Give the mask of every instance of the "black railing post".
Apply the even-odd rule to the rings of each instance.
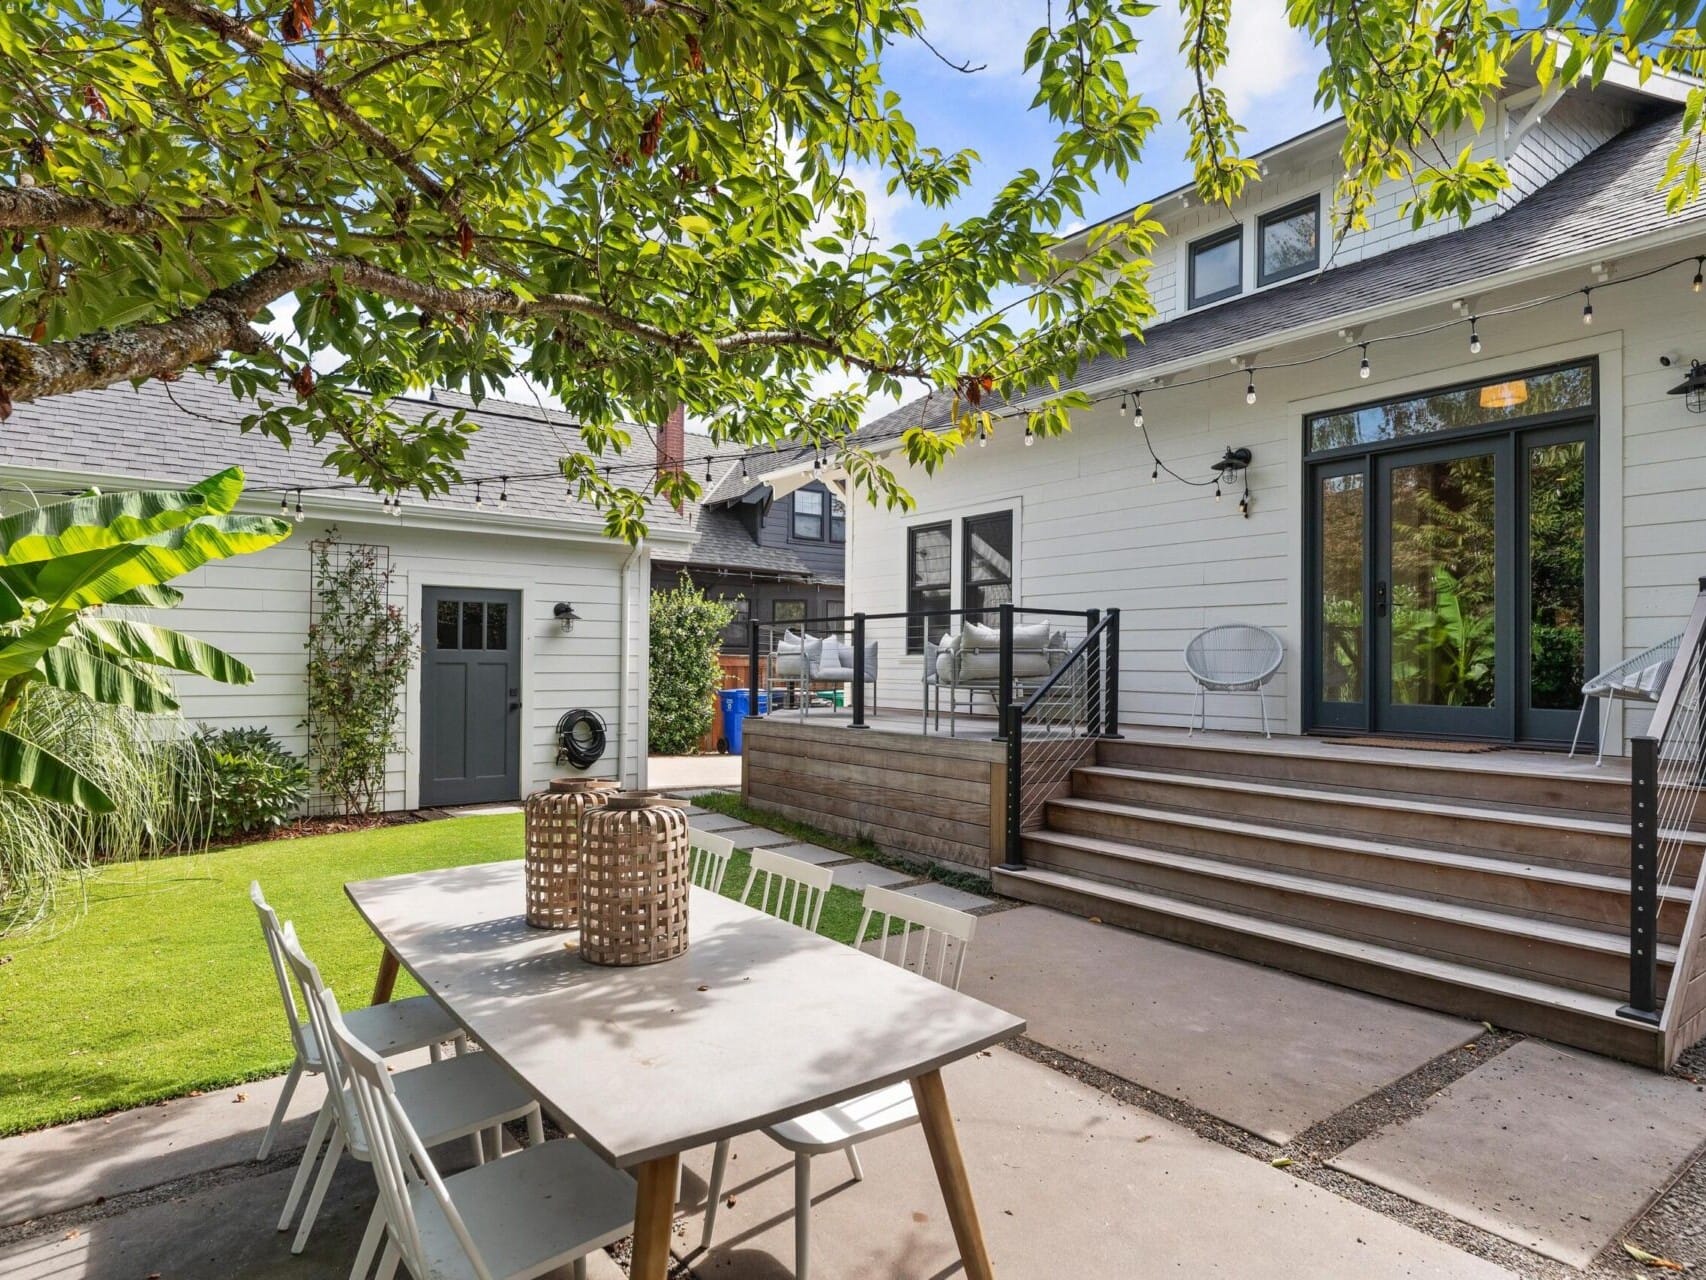
[[[1012,871],[1023,870],[1025,865],[1022,847],[1022,806],[1023,780],[1022,707],[1016,702],[1003,707],[1003,719],[1007,726],[1006,743],[1005,856],[1001,869]]]
[[[1659,742],[1652,735],[1632,738],[1630,910],[1630,1003],[1617,1009],[1619,1016],[1653,1024],[1658,1024],[1657,999],[1659,812],[1658,794]]]
[[[1119,728],[1120,648],[1120,609],[1111,607],[1107,612],[1108,625],[1105,631],[1103,691],[1105,700],[1102,729],[1102,737],[1112,739],[1122,738]]]
[[[1014,607],[1010,602],[999,605],[998,713],[998,738],[1008,737],[1010,704],[1013,700],[1013,649]]]
[[[1102,702],[1101,670],[1100,666],[1101,638],[1097,631],[1101,618],[1100,610],[1090,608],[1086,613],[1086,628],[1087,648],[1084,656],[1085,666],[1085,705],[1083,709],[1088,737],[1099,737],[1101,732]]]
[[[867,728],[865,721],[865,650],[866,618],[864,612],[857,612],[853,615],[852,636],[853,662],[852,716],[850,727],[860,729]]]
[[[747,712],[748,718],[757,718],[760,713],[760,701],[759,697],[761,680],[760,665],[760,625],[755,619],[749,622],[749,643],[748,647],[749,669],[749,702]]]

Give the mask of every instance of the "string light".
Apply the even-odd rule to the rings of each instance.
[[[483,497],[480,482],[476,481],[476,490],[474,500],[474,505],[478,508],[483,507]]]
[[[1120,415],[1123,417],[1129,416],[1129,397],[1127,393],[1122,393],[1120,404]]]
[[[743,453],[741,461],[741,480],[744,482],[750,480],[747,460]]]
[[[1025,447],[1031,447],[1035,441],[1035,435],[1031,426],[1027,424],[1024,434],[1024,443]]]
[[[1470,317],[1471,331],[1469,341],[1469,349],[1472,355],[1479,355],[1483,346],[1478,330],[1478,315]]]
[[[302,502],[302,491],[298,488],[294,515],[296,523],[302,523],[305,519],[305,514]]]
[[[505,476],[501,478],[501,484],[499,500],[499,505],[503,506],[507,505],[508,499],[507,491],[508,477]]]
[[[288,492],[281,492],[280,508],[279,509],[281,516],[288,516],[289,512],[288,499]]]
[[[1252,370],[1247,370],[1247,386],[1245,396],[1245,401],[1247,405],[1255,405],[1257,398],[1252,368]]]
[[[1368,357],[1368,344],[1364,342],[1361,346],[1361,357],[1359,369],[1359,378],[1366,380],[1371,376],[1371,369]]]
[[[1159,478],[1160,470],[1159,459],[1155,459],[1151,478],[1152,484],[1157,483]]]
[[[1696,272],[1692,281],[1692,291],[1699,294],[1706,285],[1706,254],[1696,259]]]
[[[1141,392],[1135,392],[1134,397],[1133,418],[1134,426],[1140,429],[1144,427],[1145,421],[1141,403]]]
[[[1594,310],[1591,298],[1592,290],[1590,286],[1581,290],[1585,300],[1582,315],[1582,321],[1584,325],[1591,325],[1594,317]]]
[[[987,446],[990,434],[988,426],[985,426],[980,429],[978,437],[978,444],[979,448],[983,448]]]

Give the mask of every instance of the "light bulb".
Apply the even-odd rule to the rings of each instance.
[[[708,484],[712,479],[712,472],[711,457],[707,455],[704,479]]]
[[[1363,344],[1361,348],[1361,358],[1359,370],[1359,377],[1362,379],[1368,379],[1371,375],[1371,370],[1367,352],[1367,345]]]
[[[1141,393],[1138,392],[1134,400],[1133,415],[1133,422],[1135,427],[1142,429],[1145,424],[1144,414],[1141,405]]]
[[[749,479],[749,472],[747,462],[743,455],[741,466],[741,478],[744,482]]]
[[[1221,500],[1221,490],[1218,481],[1217,481],[1214,488],[1214,498],[1217,503]]]
[[[1591,290],[1583,289],[1585,301],[1582,313],[1582,321],[1584,325],[1591,325],[1594,317],[1594,310],[1591,298]]]
[[[1122,393],[1120,404],[1120,413],[1122,417],[1127,416],[1129,411],[1129,405],[1128,396]]]
[[[986,447],[989,439],[989,431],[986,429],[980,432],[978,440],[978,444],[980,448]]]
[[[502,478],[499,500],[499,505],[506,505],[508,500],[507,489],[507,477]]]
[[[301,494],[298,490],[294,515],[296,523],[302,523],[305,519],[305,513],[302,505]]]
[[[1478,317],[1471,317],[1471,332],[1469,342],[1469,347],[1471,354],[1481,354],[1482,344],[1478,329]]]
[[[1248,379],[1245,400],[1247,405],[1255,405],[1257,398],[1253,378],[1253,374],[1250,374]]]
[[[480,485],[477,482],[474,503],[475,507],[483,507],[483,498]]]
[[[1697,258],[1697,269],[1692,282],[1692,290],[1697,294],[1702,292],[1703,287],[1706,287],[1706,257]]]
[[[1154,466],[1151,478],[1152,484],[1158,482],[1159,474],[1159,464],[1157,460]]]
[[[1035,438],[1033,429],[1027,425],[1024,436],[1024,443],[1026,447],[1030,447],[1034,444]]]
[[[281,493],[280,510],[281,517],[289,514],[288,495]]]

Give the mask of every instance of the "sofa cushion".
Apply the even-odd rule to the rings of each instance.
[[[801,656],[811,668],[816,669],[821,663],[823,640],[788,630],[778,642],[774,659],[774,675],[780,679],[802,679],[805,674]]]
[[[1040,651],[1049,646],[1050,628],[1047,622],[1030,624],[1015,623],[1013,629],[1013,648],[1016,653],[1023,651]],[[998,651],[1000,647],[1000,628],[968,622],[963,629],[964,645],[968,650],[981,650]]]
[[[958,683],[973,681],[993,681],[999,678],[1000,656],[998,650],[980,650],[968,649],[959,656]],[[1012,672],[1015,680],[1049,674],[1050,668],[1048,655],[1040,650],[1026,651],[1014,650]]]

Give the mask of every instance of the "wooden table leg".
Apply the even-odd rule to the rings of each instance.
[[[399,971],[399,961],[388,946],[383,952],[376,976],[371,1003],[377,1005],[389,1003]]]
[[[911,1086],[935,1170],[968,1280],[993,1280],[993,1270],[989,1260],[940,1071],[931,1071],[912,1080]]]
[[[680,1156],[676,1154],[658,1158],[640,1165],[634,1172],[638,1183],[632,1263],[630,1269],[630,1280],[666,1280],[670,1263],[671,1234],[677,1197]]]

